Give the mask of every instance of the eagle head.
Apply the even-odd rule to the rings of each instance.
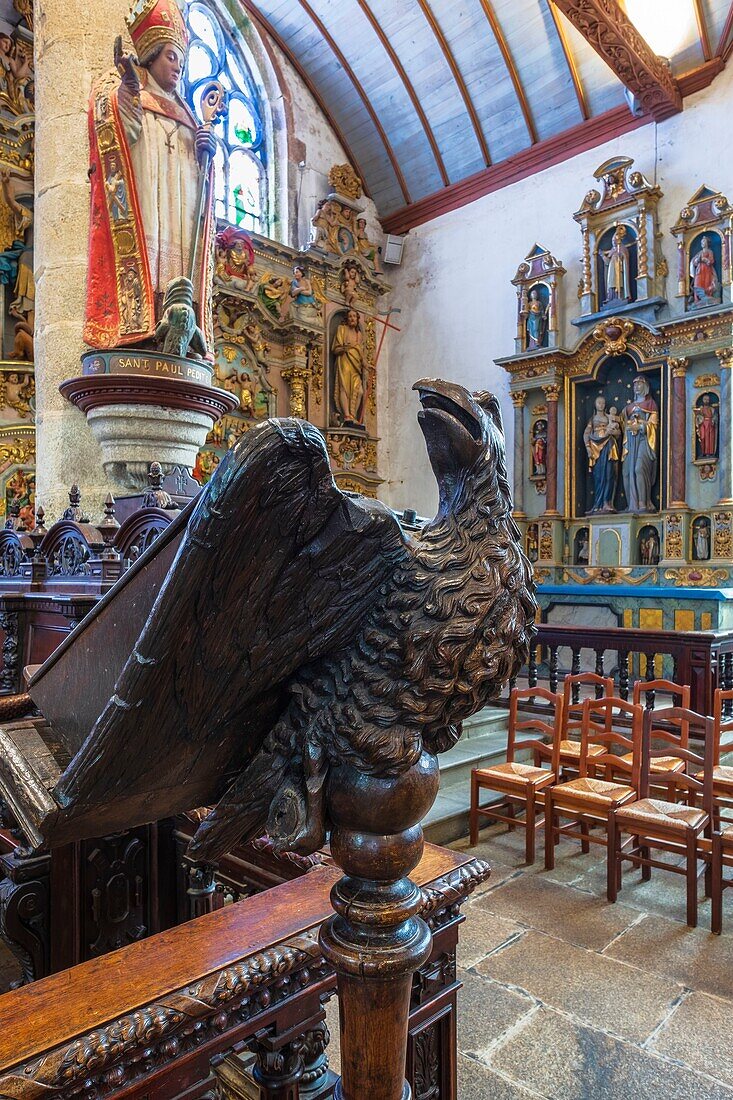
[[[483,393],[471,394],[460,385],[437,379],[421,379],[412,386],[418,393],[422,408],[417,417],[426,442],[429,459],[439,487],[440,504],[439,513],[454,509],[467,481],[488,475],[499,480],[507,509],[512,508],[506,478],[504,434],[499,402],[493,394]]]

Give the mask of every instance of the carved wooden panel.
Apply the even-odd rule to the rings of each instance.
[[[81,863],[83,908],[81,930],[83,959],[93,958],[145,937],[150,933],[149,845],[148,826],[127,833],[85,842],[81,845]]]

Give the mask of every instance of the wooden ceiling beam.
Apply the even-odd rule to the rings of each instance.
[[[551,0],[547,0],[547,5],[556,30],[571,77],[583,120],[590,118],[590,112],[577,65],[570,44],[566,30],[561,18]]]
[[[577,125],[525,149],[509,158],[415,202],[382,218],[382,226],[385,232],[402,234],[441,215],[464,206],[487,194],[491,193],[544,170],[587,150],[603,144],[650,122],[651,116],[633,116],[624,104],[585,121]],[[683,96],[691,95],[707,87],[724,68],[722,58],[714,58],[679,78],[679,83]]]
[[[309,91],[344,150],[349,161],[362,182],[365,194],[369,195],[368,187],[358,161],[342,131],[335,121],[324,100],[305,69],[270,22],[260,11],[252,0],[239,0],[242,6],[259,26],[266,36],[269,36],[293,67]]]
[[[459,69],[448,43],[435,17],[426,0],[418,0],[419,5],[440,46],[446,61],[451,71],[467,110],[486,166],[491,166],[491,160],[485,137],[475,108],[462,75]]]
[[[694,0],[694,7],[701,49],[705,61],[710,61],[713,55],[711,50],[710,41],[706,19],[702,4],[702,0]]]
[[[538,140],[538,136],[525,91],[520,78],[501,26],[492,7],[491,0],[480,0],[481,6],[489,23],[513,85],[531,142],[534,145]]]
[[[640,104],[643,111],[658,122],[682,110],[682,96],[678,84],[665,64],[651,49],[616,0],[551,0],[603,59]]]
[[[448,186],[450,182],[443,159],[424,110],[417,95],[414,87],[392,45],[386,36],[382,28],[365,0],[357,0],[359,6],[375,32],[401,79],[408,95],[419,118],[434,156],[438,170],[444,185]]]
[[[410,204],[411,200],[405,179],[390,142],[379,118],[370,100],[348,61],[323,22],[310,5],[307,0],[299,0],[300,5],[312,21],[351,81],[374,125],[381,139],[406,203]]]

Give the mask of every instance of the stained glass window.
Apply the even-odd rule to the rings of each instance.
[[[190,45],[184,80],[185,97],[201,122],[201,98],[205,85],[212,79],[218,80],[229,92],[228,116],[214,127],[218,146],[215,158],[216,172],[215,211],[217,218],[246,229],[267,233],[268,223],[266,176],[266,143],[258,92],[243,55],[230,35],[225,31],[213,9],[194,0],[187,9],[187,19],[190,35]]]

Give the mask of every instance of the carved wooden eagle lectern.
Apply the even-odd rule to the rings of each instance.
[[[227,455],[190,513],[173,523],[165,546],[151,548],[35,676],[30,692],[51,727],[40,731],[55,760],[41,777],[19,757],[25,747],[1,745],[0,783],[39,847],[122,829],[198,806],[217,804],[192,841],[191,855],[213,861],[239,840],[268,831],[281,847],[307,853],[323,845],[328,819],[325,796],[329,775],[346,765],[368,776],[388,778],[407,772],[422,756],[444,750],[456,742],[462,720],[486,704],[527,659],[535,610],[530,569],[512,519],[498,400],[442,381],[424,380],[416,384],[422,406],[419,418],[441,498],[436,517],[414,538],[403,531],[393,513],[377,502],[344,494],[334,485],[322,436],[311,424],[293,419],[270,420],[250,430]],[[86,698],[74,699],[74,682],[85,667]],[[158,591],[151,611],[144,595],[153,586]]]

